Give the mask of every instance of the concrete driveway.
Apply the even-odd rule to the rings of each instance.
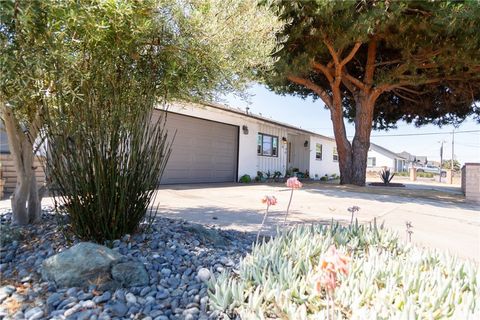
[[[378,223],[384,223],[388,227],[398,232],[401,238],[405,238],[405,224],[407,220],[413,222],[414,232],[412,238],[418,244],[449,251],[463,258],[473,259],[480,263],[480,208],[478,204],[465,203],[457,189],[442,189],[409,185],[403,189],[392,188],[392,190],[311,183],[294,192],[288,223],[292,225],[298,223],[321,223],[328,224],[333,219],[345,224],[350,223],[350,214],[346,208],[356,205],[362,209],[355,215],[361,223],[367,223],[376,218]],[[155,201],[160,215],[173,218],[179,218],[198,223],[249,232],[258,232],[266,207],[260,202],[263,195],[274,195],[278,200],[278,204],[272,208],[263,231],[264,234],[275,234],[277,227],[282,227],[285,212],[291,192],[282,184],[271,185],[249,184],[211,184],[207,185],[188,185],[162,186],[158,191]],[[0,203],[0,210],[10,208],[10,201],[3,199]],[[52,198],[45,198],[43,204],[52,206]]]
[[[369,187],[358,188],[354,187],[331,186],[319,184],[309,184],[294,193],[290,213],[288,220],[289,224],[302,223],[329,223],[333,219],[346,224],[350,223],[350,214],[346,208],[356,205],[362,209],[356,215],[360,223],[367,223],[374,219],[399,233],[401,238],[405,238],[405,224],[407,220],[413,222],[414,232],[412,238],[418,244],[449,251],[463,258],[480,261],[480,211],[478,205],[463,202],[462,197],[452,193],[439,192],[422,194],[422,190],[414,189],[399,196],[400,191],[388,190],[387,194],[378,194]],[[172,218],[180,218],[199,223],[250,232],[258,232],[266,207],[260,202],[263,195],[274,195],[278,200],[278,204],[272,208],[263,233],[274,234],[278,226],[282,226],[284,215],[291,192],[281,184],[275,185],[239,185],[211,184],[201,185],[164,186],[158,190],[156,202],[160,214]]]

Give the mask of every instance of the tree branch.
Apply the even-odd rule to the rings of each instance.
[[[343,75],[344,77],[358,88],[363,91],[366,90],[366,87],[364,83],[358,79],[354,77],[347,73],[343,73]]]
[[[320,63],[313,61],[311,64],[314,69],[322,72],[325,76],[331,85],[334,81],[333,75],[332,74],[330,68],[327,67]]]
[[[414,103],[418,103],[419,102],[413,99],[403,95],[398,92],[399,91],[395,89],[391,90],[398,96],[402,98],[403,99],[410,101]]]
[[[368,51],[367,56],[366,69],[364,77],[364,82],[366,86],[366,89],[369,90],[373,84],[373,80],[375,68],[375,62],[377,50],[377,39],[374,37],[372,37],[369,42],[368,45]]]
[[[324,89],[311,81],[307,79],[296,76],[288,76],[287,79],[296,84],[301,85],[311,90],[321,97],[321,98],[327,106],[328,108],[332,109],[333,103],[332,99]]]
[[[342,67],[347,64],[350,60],[352,60],[355,55],[359,49],[362,43],[360,42],[356,42],[354,46],[350,52],[340,63],[340,67]]]

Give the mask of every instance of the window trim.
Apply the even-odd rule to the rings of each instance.
[[[316,143],[315,146],[315,160],[320,161],[324,160],[323,159],[323,145],[320,143]],[[317,154],[317,147],[320,146],[320,156],[318,159]]]
[[[280,157],[279,156],[279,138],[280,137],[269,134],[265,134],[260,132],[258,132],[257,137],[257,156],[276,158]],[[271,139],[271,155],[267,155],[263,154],[263,141],[264,137],[270,137]],[[274,149],[274,141],[276,138],[276,152],[275,156],[273,153]],[[260,143],[259,145],[259,141],[260,139]],[[258,138],[262,137],[261,138],[261,139]]]
[[[367,157],[367,163],[367,167],[372,168],[376,167],[376,157]],[[373,159],[372,161],[372,165],[369,165],[368,162],[369,164],[369,159]]]
[[[338,162],[339,160],[338,152],[337,147],[333,147],[332,157],[332,161],[334,162]],[[336,156],[336,160],[335,158]]]

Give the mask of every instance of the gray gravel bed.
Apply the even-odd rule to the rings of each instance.
[[[51,208],[43,208],[43,218],[40,224],[15,229],[13,237],[2,241],[0,248],[0,319],[93,319],[144,319],[148,320],[187,319],[216,319],[224,317],[217,312],[209,309],[206,279],[210,272],[217,273],[227,268],[234,269],[238,267],[239,260],[250,251],[255,235],[236,231],[207,228],[184,221],[157,217],[154,222],[151,229],[141,233],[126,236],[111,243],[111,247],[132,261],[142,262],[149,274],[149,285],[142,287],[121,288],[114,290],[102,290],[93,284],[80,288],[57,288],[55,283],[43,281],[41,277],[42,262],[47,258],[77,244],[80,240],[61,231]],[[9,227],[12,212],[4,211],[0,213],[0,226]]]

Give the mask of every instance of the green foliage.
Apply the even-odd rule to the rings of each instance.
[[[152,107],[152,96],[137,95],[136,105],[120,98],[113,109],[105,109],[105,104],[112,101],[86,91],[86,96],[93,100],[98,99],[99,103],[76,109],[75,118],[66,111],[49,112],[47,121],[48,127],[47,134],[50,148],[48,167],[54,194],[60,198],[67,211],[73,232],[82,239],[101,242],[117,239],[124,235],[135,233],[142,222],[149,222],[148,209],[154,197],[155,190],[167,162],[170,152],[170,145],[164,125],[164,117],[152,121],[150,113],[146,112],[146,107]],[[130,115],[125,122],[125,114]]]
[[[242,175],[239,180],[240,183],[248,183],[252,182],[252,180],[250,176],[251,175],[246,174],[244,175]]]
[[[273,179],[277,179],[282,177],[282,173],[279,171],[275,171],[273,175]]]
[[[441,169],[452,169],[452,165],[451,160],[443,160],[442,164]],[[453,171],[455,172],[459,172],[461,169],[461,165],[459,161],[458,160],[454,160],[453,163]]]
[[[314,292],[315,270],[323,253],[333,244],[341,251],[349,253],[351,257],[348,276],[341,275],[334,299],[336,310],[335,319],[395,319],[400,318],[459,319],[476,318],[480,313],[480,272],[474,263],[459,260],[446,254],[402,244],[395,234],[375,225],[361,226],[357,223],[348,227],[341,227],[336,224],[329,226],[300,226],[283,233],[266,243],[255,245],[251,254],[242,259],[239,270],[234,274],[226,271],[210,281],[209,290],[211,306],[232,316],[239,315],[243,319],[285,318],[290,319],[323,319],[327,317],[325,292],[317,296]]]
[[[322,176],[320,179],[320,181],[328,181],[328,176]]]
[[[395,175],[395,173],[391,173],[390,170],[391,169],[384,169],[380,172],[380,176],[381,178],[383,183],[385,184],[389,184]]]
[[[434,174],[429,172],[417,172],[417,176],[419,177],[426,178],[433,178],[434,176]]]
[[[480,108],[472,102],[480,99],[479,69],[480,57],[480,1],[397,1],[375,0],[370,1],[288,0],[276,0],[271,2],[271,7],[287,24],[277,36],[283,47],[275,53],[276,61],[274,71],[264,77],[269,87],[277,93],[325,99],[314,88],[289,81],[288,77],[297,76],[309,81],[325,92],[328,97],[333,93],[331,81],[320,68],[314,66],[315,62],[331,69],[330,73],[334,76],[332,55],[325,42],[329,42],[341,61],[353,52],[353,57],[343,68],[340,89],[345,116],[352,121],[356,116],[355,94],[365,89],[359,84],[348,80],[346,75],[382,92],[375,105],[373,118],[374,128],[381,129],[392,127],[400,120],[419,125],[430,123],[441,125],[451,123],[457,124],[472,114],[480,121]],[[365,83],[369,42],[376,41],[377,46],[372,83]],[[360,44],[358,51],[352,52],[356,42]]]

